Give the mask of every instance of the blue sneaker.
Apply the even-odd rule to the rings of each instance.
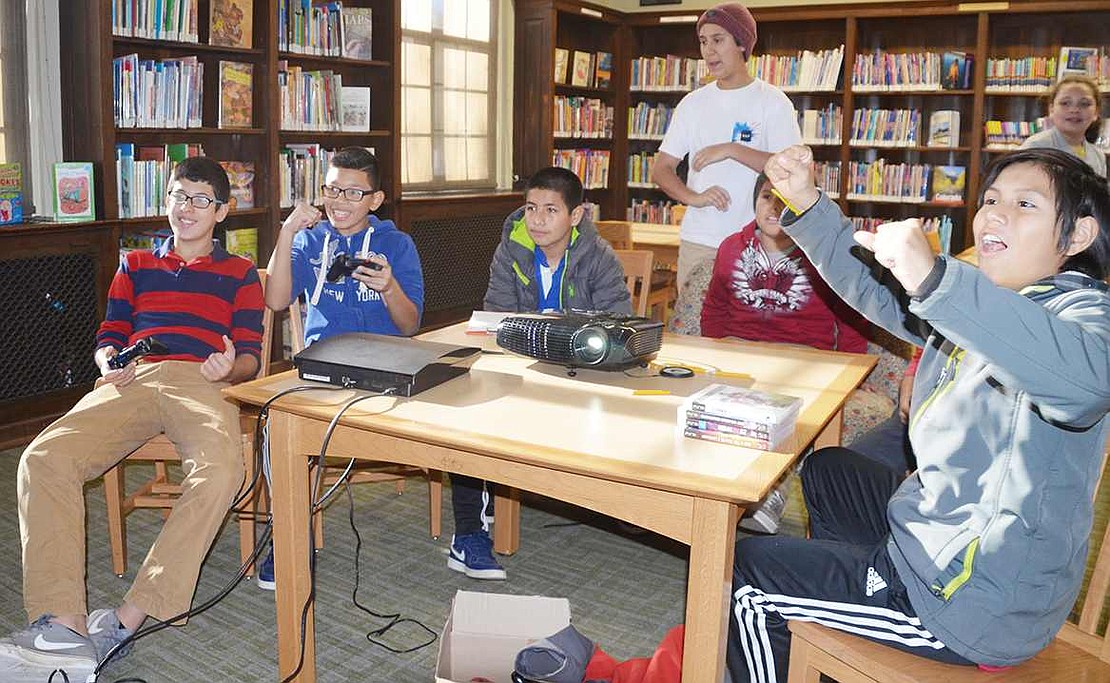
[[[272,546],[263,561],[257,565],[258,568],[255,581],[259,588],[273,592],[276,588],[274,573],[274,559]]]
[[[471,578],[490,580],[503,580],[507,578],[506,572],[493,556],[492,551],[492,540],[486,531],[479,531],[459,536],[453,536],[447,564],[450,569],[462,573]]]

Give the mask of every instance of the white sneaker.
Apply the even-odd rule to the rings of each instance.
[[[782,518],[785,510],[787,499],[787,491],[785,482],[769,493],[758,506],[748,511],[741,519],[738,525],[741,529],[758,533],[773,534],[777,533]]]

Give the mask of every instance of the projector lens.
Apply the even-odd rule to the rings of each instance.
[[[571,339],[572,352],[576,360],[584,364],[591,365],[601,362],[607,355],[609,347],[609,341],[607,333],[603,330],[595,327],[586,327],[577,331]]]

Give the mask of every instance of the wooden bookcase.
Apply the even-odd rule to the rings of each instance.
[[[34,278],[38,272],[59,272],[81,278],[83,288],[95,287],[95,296],[79,312],[60,303],[52,315],[41,315],[45,285],[14,296],[13,308],[27,312],[26,337],[39,345],[52,326],[35,333],[37,324],[80,314],[80,325],[59,326],[74,336],[73,345],[87,350],[72,360],[74,372],[55,372],[61,379],[33,383],[28,395],[0,401],[0,444],[20,443],[36,433],[53,417],[69,408],[90,386],[96,375],[91,359],[95,324],[103,318],[108,286],[118,265],[120,236],[169,226],[165,216],[120,219],[116,182],[116,144],[154,145],[200,142],[206,155],[220,161],[245,161],[255,164],[254,209],[235,211],[216,229],[219,238],[226,228],[253,227],[258,230],[259,261],[265,265],[284,212],[279,206],[278,151],[287,143],[318,143],[329,149],[350,145],[375,148],[387,201],[378,214],[397,220],[400,212],[400,0],[345,0],[344,6],[369,7],[373,10],[372,60],[366,61],[278,52],[278,0],[252,0],[250,49],[208,45],[210,0],[198,0],[198,44],[112,35],[112,0],[60,1],[60,18],[63,145],[64,160],[94,162],[97,220],[85,223],[13,226],[0,231],[5,267],[22,268]],[[134,53],[142,59],[164,60],[194,55],[204,64],[202,125],[198,128],[117,128],[113,115],[113,58]],[[342,74],[344,84],[372,87],[371,133],[291,132],[281,131],[278,84],[278,60]],[[253,71],[252,124],[250,128],[224,129],[219,127],[219,61],[250,62]],[[62,264],[74,254],[83,258],[78,267]]]
[[[984,127],[986,119],[1032,120],[1047,113],[1042,94],[1026,92],[999,93],[986,91],[987,59],[1003,57],[1058,56],[1062,46],[1109,47],[1110,41],[1103,28],[1110,20],[1110,1],[1098,0],[1026,2],[1016,1],[995,3],[919,2],[890,6],[877,4],[751,8],[759,26],[755,54],[794,55],[800,50],[832,49],[844,44],[842,71],[836,89],[819,91],[786,90],[799,112],[835,105],[843,110],[840,143],[813,145],[817,161],[840,163],[838,200],[847,215],[883,218],[950,216],[954,224],[951,249],[955,254],[972,243],[970,228],[983,169],[998,152],[986,149]],[[552,83],[553,51],[561,35],[570,30],[596,46],[612,33],[617,37],[613,101],[617,108],[608,187],[602,206],[602,218],[622,219],[631,200],[667,198],[659,189],[628,186],[628,155],[656,150],[659,141],[630,139],[627,123],[628,108],[640,102],[676,105],[685,92],[628,92],[630,60],[643,56],[700,57],[694,25],[702,9],[661,12],[622,13],[571,0],[531,0],[518,4],[515,173],[524,176],[549,162],[554,144],[549,134],[553,95],[562,88]],[[968,171],[962,205],[888,202],[848,199],[849,163],[880,159],[893,163],[963,166]],[[973,56],[970,89],[867,92],[852,86],[852,68],[857,55],[876,52],[903,53],[963,51]],[[922,120],[918,145],[895,147],[851,143],[852,115],[861,108],[917,110]],[[959,140],[956,148],[927,147],[930,114],[941,109],[960,112]],[[1101,108],[1105,112],[1110,96],[1104,89]]]

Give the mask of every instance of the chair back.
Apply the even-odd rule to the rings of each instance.
[[[262,335],[261,344],[260,365],[257,377],[263,377],[269,375],[272,356],[274,317],[274,312],[267,306],[263,308],[262,327]],[[264,293],[265,291],[268,274],[266,268],[259,268],[257,272]]]
[[[653,264],[653,255],[651,251],[641,250],[614,250],[624,272],[625,281],[633,301],[633,312],[639,316],[646,316],[648,307]]]
[[[1095,517],[1094,528],[1105,525],[1105,529],[1101,536],[1101,545],[1097,548],[1097,558],[1092,568],[1081,605],[1077,603],[1078,615],[1073,613],[1074,621],[1070,619],[1060,631],[1059,637],[1069,643],[1083,649],[1105,662],[1110,662],[1110,628],[1100,635],[1099,629],[1110,609],[1110,512],[1110,488],[1107,484],[1105,468],[1110,451],[1110,440],[1106,452],[1103,457],[1100,479],[1097,484],[1094,503]],[[1096,551],[1092,542],[1091,554]]]
[[[595,222],[595,226],[600,236],[609,242],[613,249],[618,250],[629,250],[633,248],[633,244],[631,224],[627,221],[607,220]]]

